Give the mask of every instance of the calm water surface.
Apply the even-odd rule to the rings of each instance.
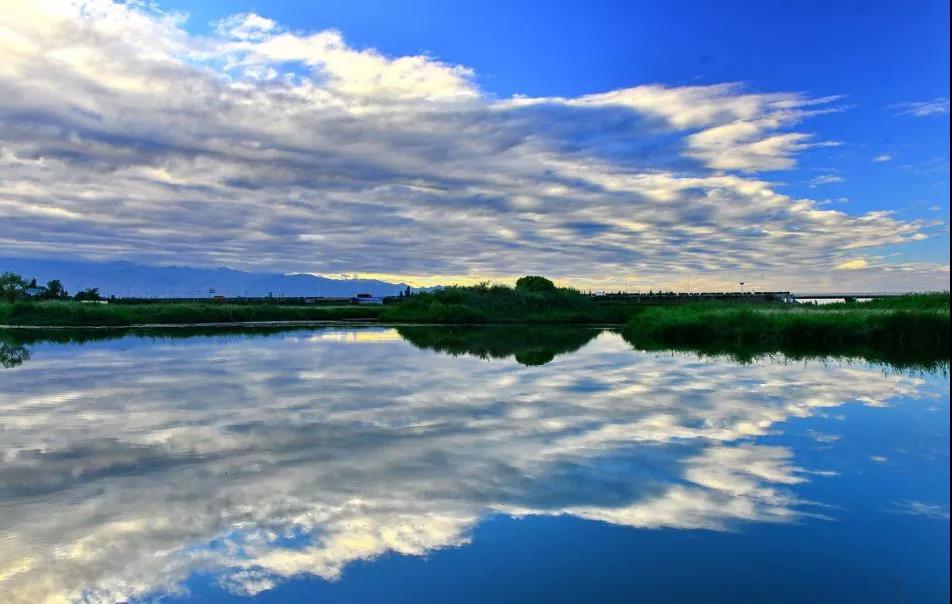
[[[583,329],[478,331],[442,328],[330,328],[255,335],[207,335],[189,338],[124,337],[81,343],[6,344],[0,376],[0,602],[142,601],[283,602],[947,602],[949,598],[949,381],[947,373],[900,372],[857,362],[764,360],[746,366],[727,359],[638,352],[614,333]]]

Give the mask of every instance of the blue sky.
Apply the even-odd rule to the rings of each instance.
[[[334,209],[354,207],[326,222],[317,219],[328,197],[297,175],[247,203],[257,205],[291,197],[312,211],[313,230],[299,233],[300,215],[249,239],[278,241],[270,246],[219,244],[235,251],[212,254],[196,250],[193,242],[144,235],[150,245],[137,245],[143,232],[164,232],[182,216],[156,217],[163,225],[135,225],[133,234],[110,246],[104,232],[76,238],[76,246],[37,246],[35,253],[77,253],[90,259],[119,256],[149,263],[170,263],[161,246],[191,264],[395,276],[422,283],[508,277],[531,271],[547,272],[583,286],[611,282],[649,287],[703,282],[722,284],[738,279],[791,282],[781,269],[795,263],[804,283],[825,287],[848,279],[880,288],[947,287],[949,256],[949,8],[947,3],[692,2],[666,3],[601,2],[594,7],[571,2],[311,2],[175,2],[159,2],[160,11],[134,10],[158,26],[148,35],[183,68],[217,70],[217,77],[248,81],[271,94],[280,78],[297,77],[286,86],[324,86],[351,108],[356,101],[392,104],[396,89],[358,90],[346,82],[351,64],[330,65],[320,54],[339,42],[353,58],[364,52],[383,58],[399,78],[428,78],[441,69],[457,69],[453,99],[478,99],[479,109],[454,107],[454,116],[469,115],[456,142],[449,136],[437,146],[428,126],[409,134],[398,124],[365,136],[378,140],[400,129],[399,153],[425,160],[469,154],[472,140],[526,150],[549,163],[559,153],[558,167],[540,171],[539,162],[480,184],[448,167],[439,173],[455,177],[439,184],[421,167],[368,161],[370,150],[361,149],[359,161],[319,147],[316,139],[340,140],[323,128],[303,144],[315,166],[342,165],[333,178],[355,183],[374,182],[359,194],[357,184],[338,189]],[[663,173],[678,179],[677,189],[719,200],[723,182],[685,185],[686,179],[732,177],[769,183],[770,194],[813,205],[779,227],[774,206],[744,215],[701,207],[684,195],[676,219],[653,222],[640,215],[628,229],[622,208],[610,217],[588,193],[619,169],[639,175]],[[712,260],[730,253],[703,239],[713,231],[754,226],[764,233],[797,233],[828,242],[791,263],[775,240],[760,246],[750,232],[732,234],[731,242],[750,247],[726,263],[730,276],[716,276]],[[150,151],[140,164],[168,171],[194,152],[195,144],[163,140],[164,115],[142,115],[131,147]],[[561,180],[542,204],[546,215],[587,207],[557,224],[539,225],[537,214],[510,185],[528,182],[543,189],[568,160],[585,162],[584,186]],[[418,254],[404,249],[400,264],[372,260],[394,248],[384,242],[379,249],[328,233],[384,233],[395,229],[404,237],[446,232],[446,241],[430,236]],[[730,124],[757,130],[742,139],[773,158],[769,161],[718,161],[738,151],[716,131],[700,151],[695,134]],[[433,216],[463,217],[474,204],[483,212],[506,206],[494,216],[480,214],[486,232],[454,253],[454,229]],[[389,201],[381,200],[381,178],[391,185],[394,174],[419,186],[470,191],[439,200],[408,201],[406,192],[385,191]],[[661,253],[648,253],[645,238],[623,239],[636,232],[681,245],[700,242],[693,256],[674,266],[658,267]],[[179,173],[175,190],[161,193],[163,211],[172,203],[188,214],[200,206],[210,220],[222,202],[183,193],[187,178]],[[134,23],[98,0],[85,8],[80,26],[116,33],[109,23]],[[588,97],[649,86],[673,92],[678,101],[655,94],[650,102]],[[812,237],[816,215],[798,224],[814,208],[847,216]],[[83,109],[97,115],[127,115],[141,106],[131,99],[103,111],[96,100]],[[425,99],[416,93],[402,99],[416,115],[431,115],[434,87]],[[84,124],[76,129],[115,149],[117,133]],[[27,226],[37,227],[35,213],[18,231],[0,239],[0,246],[17,247]],[[236,35],[235,25],[252,14],[268,26]],[[310,37],[332,30],[341,36],[329,46],[307,46]],[[398,63],[401,57],[424,57],[413,75]],[[508,117],[487,132],[476,127],[504,112]],[[287,239],[323,244],[312,250],[292,248]],[[690,107],[708,103],[704,117],[685,118]],[[821,284],[819,277],[839,267],[852,269]],[[743,95],[761,95],[758,109],[749,111]],[[401,136],[428,137],[425,151]],[[261,228],[262,217],[247,217],[244,230]],[[597,180],[589,171],[593,159],[605,163]],[[715,114],[718,107],[738,103],[730,116]],[[437,262],[424,256],[434,250],[453,261]],[[0,113],[0,120],[24,111],[21,105]],[[570,243],[555,234],[560,228],[577,236]],[[510,105],[521,96],[535,100],[527,107]],[[277,37],[298,46],[275,49]],[[26,85],[10,78],[8,85],[22,90]],[[474,167],[487,156],[467,157]],[[669,225],[699,226],[672,232]],[[259,119],[271,114],[262,101]],[[771,136],[797,133],[784,142]],[[163,74],[141,75],[158,83]],[[671,284],[672,270],[685,275]],[[207,150],[206,163],[221,154]],[[865,234],[850,242],[850,230]],[[389,148],[372,152],[391,157]],[[500,263],[499,257],[526,259]]]
[[[849,111],[812,120],[810,128],[821,139],[843,142],[843,146],[801,154],[799,174],[767,173],[788,185],[783,189],[796,196],[847,198],[850,211],[891,210],[932,220],[938,216],[928,208],[940,206],[939,218],[949,222],[949,114],[925,120],[898,114],[896,104],[949,96],[949,3],[920,1],[911,6],[893,2],[624,2],[583,3],[561,0],[549,2],[417,1],[395,3],[344,0],[313,2],[168,2],[167,6],[190,13],[189,28],[198,33],[206,31],[218,20],[236,12],[256,12],[292,27],[307,30],[340,29],[353,46],[374,48],[393,56],[427,53],[449,63],[471,66],[481,87],[496,95],[576,96],[647,83],[682,85],[744,82],[761,91],[802,91],[814,96],[842,95]],[[948,236],[913,246],[904,255],[926,259],[949,251]],[[830,171],[845,180],[816,189],[809,182]],[[871,161],[884,154],[893,157],[888,163]]]

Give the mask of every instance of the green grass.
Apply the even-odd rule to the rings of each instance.
[[[906,358],[916,363],[949,359],[949,294],[912,295],[863,303],[847,303],[818,306],[744,306],[724,304],[696,304],[673,307],[646,307],[631,317],[621,333],[636,347],[649,350],[682,349],[714,354],[728,354],[741,359],[779,351],[791,357],[823,356],[828,354],[856,356],[895,364]]]
[[[48,302],[32,302],[0,303],[0,325],[33,326],[124,326],[144,324],[172,324],[283,321],[310,321],[364,319],[375,319],[381,314],[382,306],[288,306],[264,304],[260,305],[236,305],[213,303],[167,303],[134,305],[112,304],[91,304],[52,301]]]
[[[386,307],[380,317],[381,321],[408,323],[455,323],[459,324],[508,323],[597,324],[623,323],[633,311],[633,305],[612,305],[600,304],[589,297],[570,289],[554,289],[550,291],[530,291],[502,286],[479,285],[471,287],[454,286],[430,293],[416,294],[400,304]]]

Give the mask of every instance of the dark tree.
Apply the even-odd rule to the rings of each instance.
[[[51,299],[59,299],[68,297],[68,293],[63,286],[61,281],[57,279],[54,279],[47,282],[46,289],[47,291],[46,296]]]
[[[518,279],[516,283],[516,289],[518,290],[536,292],[542,292],[555,291],[556,287],[552,281],[544,277],[540,276],[528,275]]]
[[[77,293],[74,297],[75,300],[80,301],[97,301],[101,299],[100,294],[98,288],[88,288]]]
[[[23,290],[28,286],[20,275],[10,272],[5,272],[0,275],[0,300],[13,301],[23,296]]]

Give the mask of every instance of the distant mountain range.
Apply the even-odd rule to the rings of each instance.
[[[341,297],[364,293],[380,296],[396,295],[408,286],[403,283],[394,283],[373,279],[336,279],[306,274],[255,273],[223,268],[210,269],[181,266],[147,266],[123,261],[107,262],[94,262],[0,257],[0,272],[11,271],[29,279],[35,277],[41,286],[51,279],[60,279],[70,294],[91,287],[99,288],[101,295],[125,297],[155,297],[164,298],[207,297],[211,295],[262,297],[267,295],[297,297],[306,296]]]

